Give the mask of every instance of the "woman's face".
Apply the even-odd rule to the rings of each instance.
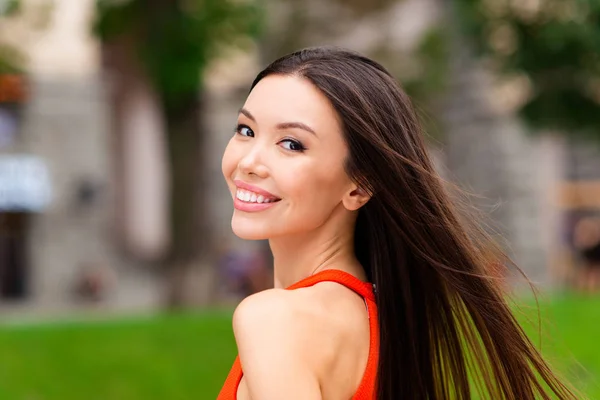
[[[306,233],[320,227],[335,215],[352,205],[348,198],[355,186],[344,170],[344,162],[348,152],[337,115],[327,98],[307,80],[299,77],[272,75],[261,80],[251,92],[239,114],[237,128],[226,149],[222,161],[222,170],[234,201],[232,228],[235,234],[244,239],[266,239],[285,235]]]

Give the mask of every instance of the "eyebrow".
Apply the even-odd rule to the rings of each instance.
[[[277,124],[276,128],[280,130],[291,129],[301,129],[306,131],[316,136],[316,132],[309,126],[301,122],[285,122]],[[255,118],[246,108],[241,108],[239,111],[240,114],[242,114],[254,122],[256,122]]]

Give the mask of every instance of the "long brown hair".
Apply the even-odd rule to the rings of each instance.
[[[256,77],[252,88],[262,79],[272,74],[300,76],[311,82],[329,99],[342,121],[344,138],[349,148],[346,170],[353,179],[372,194],[370,201],[360,209],[355,231],[355,253],[376,288],[380,329],[380,357],[378,369],[378,399],[469,399],[476,391],[485,398],[522,400],[549,399],[554,395],[561,399],[575,399],[575,394],[555,376],[515,319],[497,284],[486,272],[486,266],[503,260],[490,260],[486,232],[459,216],[455,202],[451,200],[427,153],[422,132],[410,100],[392,76],[379,64],[359,54],[337,48],[321,47],[302,50],[276,60]]]

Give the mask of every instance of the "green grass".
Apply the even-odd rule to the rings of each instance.
[[[235,344],[231,330],[231,313],[205,313],[193,315],[163,316],[150,319],[128,320],[119,320],[107,322],[56,324],[52,325],[5,327],[0,328],[0,399],[5,400],[116,400],[215,399],[226,374],[236,356]]]
[[[214,399],[235,357],[235,345],[231,330],[231,312],[214,312],[132,319],[121,319],[102,322],[78,322],[13,326],[0,326],[0,400],[91,400]],[[560,371],[591,399],[600,399],[600,297],[588,298],[581,296],[565,295],[542,301],[543,336],[542,352]],[[535,310],[528,310],[521,318],[524,322],[528,318],[537,321]],[[535,329],[525,324],[535,342],[540,343]]]
[[[600,399],[600,297],[570,294],[563,295],[540,299],[541,331],[541,341],[537,321],[537,309],[531,306],[534,302],[526,302],[531,309],[517,314],[527,332],[544,356],[559,373],[590,399]]]

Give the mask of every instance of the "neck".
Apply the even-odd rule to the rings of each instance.
[[[328,269],[338,269],[349,273],[363,280],[365,279],[365,273],[354,254],[354,245],[353,224],[343,229],[337,224],[326,224],[314,230],[300,234],[269,239],[269,243],[274,257],[274,281],[275,288],[285,288],[307,277]]]

